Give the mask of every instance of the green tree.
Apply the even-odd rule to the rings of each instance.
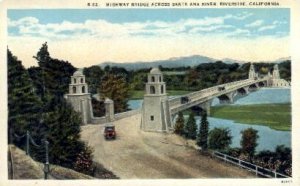
[[[43,89],[36,92],[41,92],[43,98],[51,97],[55,96],[58,97],[62,97],[68,90],[71,77],[76,70],[69,62],[61,60],[51,58],[48,50],[48,46],[46,41],[34,57],[37,61],[40,67],[33,67],[29,69],[30,75],[34,82],[37,88]]]
[[[48,49],[47,43],[44,43],[34,58],[38,60],[39,68],[31,69],[32,77],[37,78],[36,84],[43,88],[40,89],[42,104],[42,110],[39,114],[39,126],[44,130],[32,137],[41,144],[42,139],[47,139],[49,142],[49,162],[55,164],[70,168],[74,168],[76,160],[77,160],[79,153],[83,152],[87,149],[84,143],[80,139],[80,126],[82,121],[80,115],[74,111],[71,105],[69,105],[63,97],[63,95],[68,89],[68,85],[70,82],[70,77],[76,69],[69,63],[61,60],[51,58]],[[32,152],[36,159],[40,161],[44,161],[44,150],[32,147]]]
[[[85,75],[87,84],[89,85],[89,92],[93,94],[96,94],[99,86],[101,84],[101,80],[104,74],[104,72],[101,68],[101,67],[94,65],[96,66],[93,66],[86,68],[83,69],[83,74]]]
[[[44,121],[48,129],[45,134],[45,138],[50,142],[49,151],[49,160],[51,163],[60,165],[66,167],[73,168],[73,166],[76,161],[77,156],[80,152],[84,150],[84,144],[80,140],[80,129],[81,119],[77,112],[75,112],[71,106],[63,99],[59,100],[52,100],[51,104],[55,107],[49,112],[45,113]],[[40,161],[43,159],[43,154],[39,154]]]
[[[252,128],[249,128],[242,131],[241,130],[242,138],[240,144],[241,144],[241,148],[242,152],[248,155],[251,162],[252,162],[252,159],[255,153],[256,146],[258,145],[257,142],[258,137],[259,139],[258,131]]]
[[[128,110],[128,105],[127,103],[129,99],[129,90],[128,85],[123,77],[111,74],[106,74],[108,75],[105,75],[100,86],[99,93],[100,91],[100,97],[101,99],[105,99],[107,97],[112,100],[114,101],[114,109],[115,113],[118,113],[123,112]]]
[[[35,93],[33,84],[26,69],[23,67],[22,62],[17,59],[8,49],[7,52],[7,61],[8,73],[7,71],[8,79],[8,123],[9,141],[12,142],[11,133],[15,133],[21,135],[25,134],[27,130],[38,133],[41,128],[39,126],[39,112],[41,108],[41,102],[39,98]],[[20,146],[22,142],[13,141]]]
[[[204,110],[202,113],[201,122],[199,129],[198,135],[197,138],[197,145],[201,147],[204,150],[206,150],[208,146],[208,138],[209,124],[207,120],[207,114]]]
[[[217,150],[223,150],[228,148],[231,143],[232,136],[230,134],[230,130],[227,128],[215,128],[209,132],[209,136],[208,143],[209,148]]]
[[[184,117],[182,112],[180,112],[179,111],[178,116],[176,120],[175,127],[173,128],[175,128],[174,132],[177,134],[182,135],[184,134],[184,124],[185,120],[184,122]]]
[[[197,127],[194,114],[192,111],[191,114],[190,114],[187,122],[185,126],[185,134],[186,138],[191,139],[196,139],[197,131]]]

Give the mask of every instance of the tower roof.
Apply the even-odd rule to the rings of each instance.
[[[162,74],[161,71],[157,68],[152,68],[150,72],[150,74]]]
[[[75,72],[74,72],[73,76],[83,76],[83,75],[82,71],[78,70]]]

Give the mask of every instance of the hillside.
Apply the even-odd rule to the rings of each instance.
[[[121,63],[109,62],[105,62],[100,64],[101,67],[104,67],[108,65],[111,66],[115,66],[122,67],[128,70],[136,70],[145,68],[149,68],[161,66],[172,68],[182,66],[188,67],[189,66],[195,66],[204,63],[214,62],[218,60],[204,56],[196,55],[193,56],[173,58],[172,58],[165,60],[150,61],[146,62],[147,61],[127,62]]]
[[[249,62],[249,61],[238,60],[234,59],[227,58],[221,59],[217,59],[205,56],[198,55],[195,55],[191,56],[181,57],[171,58],[166,60],[148,61],[125,62],[105,62],[98,65],[103,68],[106,66],[115,66],[127,69],[128,70],[135,70],[149,68],[157,67],[161,66],[170,68],[183,67],[192,67],[205,63],[209,63],[218,61],[222,61],[227,64],[237,63],[241,64]],[[290,60],[292,58],[288,57],[284,57],[273,61],[251,61],[254,63],[278,63],[286,60]]]

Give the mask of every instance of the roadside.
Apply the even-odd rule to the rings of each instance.
[[[13,179],[44,179],[44,174],[43,170],[44,166],[43,164],[34,160],[30,157],[26,155],[24,151],[13,145],[9,145],[8,147],[10,148],[12,157],[9,161],[9,166],[12,161],[13,163],[13,167],[12,165],[13,173]],[[92,177],[75,171],[70,169],[55,165],[50,165],[50,174],[48,175],[48,179],[96,179]],[[12,171],[10,165],[9,167],[9,173]],[[12,179],[12,177],[9,178]]]
[[[174,134],[144,132],[140,130],[141,115],[135,115],[115,122],[117,134],[117,139],[108,141],[105,140],[103,134],[103,125],[87,125],[82,127],[81,137],[90,146],[94,148],[94,160],[113,172],[122,179],[143,178],[201,178],[242,178],[255,177],[253,174],[243,169],[226,164],[208,156],[203,155],[193,148],[188,145],[186,140]]]

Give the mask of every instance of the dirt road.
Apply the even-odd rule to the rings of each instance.
[[[219,161],[203,155],[190,147],[186,146],[186,141],[177,135],[160,133],[144,132],[140,130],[140,115],[136,115],[115,122],[117,134],[117,140],[106,141],[103,136],[103,125],[87,125],[82,127],[81,137],[89,145],[94,148],[94,160],[113,172],[122,179],[141,178],[233,178],[231,177],[239,178],[254,177],[254,175],[245,170],[223,163]]]

